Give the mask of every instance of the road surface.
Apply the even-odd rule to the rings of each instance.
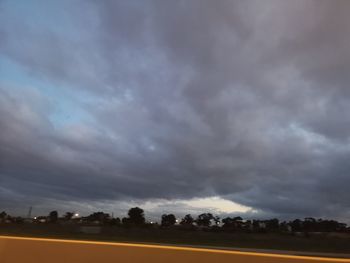
[[[243,263],[306,263],[329,262],[350,262],[350,259],[300,256],[295,256],[291,255],[221,250],[198,248],[155,245],[124,243],[98,242],[90,241],[67,240],[39,238],[32,238],[0,236],[0,263],[38,263],[42,262],[57,263],[90,263],[108,262],[145,263],[149,262],[156,263],[185,263],[189,262],[210,263],[224,263],[228,262]]]

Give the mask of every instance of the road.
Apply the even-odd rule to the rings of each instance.
[[[244,263],[306,263],[329,262],[350,262],[350,259],[298,256],[279,254],[234,251],[172,246],[155,245],[124,243],[99,242],[89,241],[69,240],[38,238],[10,237],[8,236],[0,236],[0,262],[3,263],[38,263],[42,262],[59,263],[77,263],[119,262],[134,263],[132,262],[145,263],[149,262],[156,263],[185,263],[189,262],[212,263],[223,263],[227,262]]]

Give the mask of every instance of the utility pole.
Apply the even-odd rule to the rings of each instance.
[[[33,206],[30,206],[27,216],[28,219],[31,219],[32,207]]]

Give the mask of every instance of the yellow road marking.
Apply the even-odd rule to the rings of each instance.
[[[10,236],[1,236],[0,234],[0,239],[24,240],[31,241],[59,242],[66,243],[90,244],[99,245],[119,246],[126,247],[151,248],[156,249],[160,249],[177,250],[184,251],[201,252],[216,253],[251,256],[266,257],[280,258],[289,259],[297,259],[310,260],[330,262],[350,262],[350,259],[340,258],[332,258],[309,256],[289,255],[268,253],[254,252],[236,251],[215,249],[203,248],[186,247],[163,245],[140,244],[134,243],[126,243],[110,242],[96,241],[74,240],[61,239],[41,238],[22,237]]]

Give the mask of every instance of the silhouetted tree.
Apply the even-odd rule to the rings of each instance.
[[[113,218],[110,220],[110,224],[113,225],[120,225],[121,223],[121,222],[120,218],[116,217],[118,218]]]
[[[317,224],[316,219],[315,219],[311,217],[307,217],[309,218],[305,218],[303,224],[303,231],[307,233],[310,232],[318,231],[317,230]]]
[[[51,211],[49,214],[48,218],[49,222],[53,223],[57,222],[58,218],[58,212],[56,211]]]
[[[303,228],[303,224],[301,220],[300,219],[296,219],[290,223],[290,225],[292,229],[293,232],[300,232],[304,229],[301,228]]]
[[[213,216],[213,220],[216,226],[218,226],[220,223],[220,217],[219,216],[215,216],[214,218]]]
[[[0,214],[0,222],[4,222],[9,216],[8,215],[5,211],[2,211]]]
[[[266,222],[266,227],[268,231],[278,231],[279,227],[279,220],[275,218],[273,219],[268,220],[264,221]]]
[[[341,232],[345,232],[347,229],[347,224],[338,222],[337,231]],[[349,229],[350,231],[350,228]]]
[[[64,216],[62,217],[66,220],[71,220],[74,215],[74,213],[72,212],[66,212]]]
[[[193,218],[190,214],[189,214],[185,215],[185,217],[181,220],[180,224],[183,225],[192,226],[195,221]]]
[[[234,216],[233,220],[235,223],[236,228],[238,229],[242,229],[243,227],[243,218],[239,216],[235,217]]]
[[[234,227],[234,223],[233,218],[229,217],[224,218],[222,219],[223,227],[224,228],[232,228]]]
[[[243,224],[242,218],[238,216],[238,217],[231,218],[229,217],[222,219],[223,226],[224,228],[234,230],[241,229]]]
[[[165,227],[173,226],[176,222],[176,217],[172,214],[164,214],[162,215],[161,224],[163,226],[167,226]]]
[[[138,207],[134,207],[136,208],[132,208],[128,211],[129,223],[131,223],[135,225],[143,225],[145,223],[144,210]]]
[[[129,225],[130,219],[126,217],[123,217],[122,220],[122,224],[125,226]]]
[[[210,213],[202,213],[204,214],[200,214],[197,218],[196,221],[195,221],[198,226],[209,227],[211,224],[211,220],[215,219],[214,218],[214,216]]]
[[[289,232],[291,230],[291,226],[290,223],[288,223],[285,221],[281,222],[279,225],[279,229],[284,232]]]
[[[253,227],[252,222],[251,220],[247,220],[244,225],[244,228],[245,230],[250,232],[251,231]]]
[[[252,227],[254,232],[265,232],[265,221],[261,220],[253,220]]]
[[[8,215],[7,214],[5,211],[2,211],[0,214],[0,219],[4,219],[7,218]]]
[[[14,219],[13,217],[13,222],[18,223],[16,224],[20,224],[24,223],[24,218],[20,217],[15,217]]]
[[[102,224],[107,222],[110,218],[110,215],[106,213],[102,212],[95,212],[91,214],[87,217],[88,221],[94,222],[98,221],[96,222],[102,223]]]

